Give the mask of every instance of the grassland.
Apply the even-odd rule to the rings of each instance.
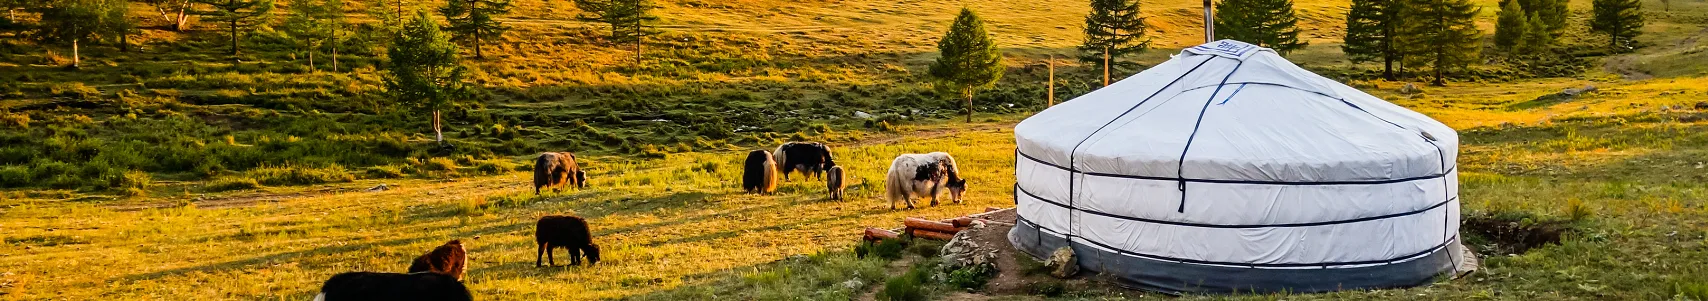
[[[560,1],[518,0],[513,32],[472,63],[483,92],[472,106],[449,114],[447,136],[460,147],[450,154],[433,152],[424,117],[383,107],[374,49],[350,51],[337,70],[311,70],[275,37],[253,37],[238,62],[227,56],[217,32],[144,29],[135,52],[85,46],[83,70],[61,69],[66,50],[0,37],[0,185],[0,278],[0,299],[242,300],[306,299],[329,274],[355,270],[401,271],[407,260],[449,239],[464,239],[473,255],[468,284],[481,299],[843,299],[869,294],[895,265],[878,259],[856,259],[847,251],[863,226],[893,226],[903,216],[945,217],[1011,204],[1012,123],[1041,107],[1043,59],[1073,52],[1084,2],[944,1],[662,1],[665,35],[650,45],[645,68],[627,67],[628,52],[597,39],[597,27],[572,20],[572,6]],[[1708,111],[1695,106],[1708,100],[1707,2],[1675,0],[1670,11],[1652,10],[1638,53],[1586,59],[1589,71],[1569,78],[1532,78],[1489,65],[1465,81],[1415,94],[1398,93],[1403,82],[1372,80],[1367,66],[1348,64],[1337,49],[1346,0],[1298,1],[1310,47],[1289,57],[1302,65],[1448,123],[1462,135],[1462,199],[1472,213],[1513,212],[1553,217],[1589,214],[1583,230],[1558,244],[1522,254],[1488,254],[1484,273],[1414,289],[1292,296],[1188,296],[1192,299],[1460,299],[1611,300],[1708,299]],[[984,13],[1011,65],[1000,88],[980,95],[977,124],[944,123],[957,106],[932,96],[918,79],[952,13],[963,4]],[[818,185],[797,179],[772,196],[738,194],[739,150],[769,147],[782,140],[829,140],[856,177],[849,201],[825,201]],[[876,193],[884,166],[898,152],[949,151],[966,163],[974,188],[966,204],[892,212]],[[534,268],[530,262],[532,219],[545,214],[575,214],[591,218],[607,259],[596,267]],[[530,152],[565,149],[589,155],[592,190],[533,197],[520,168]],[[1170,49],[1197,43],[1196,2],[1145,3],[1159,48]],[[1071,64],[1061,69],[1059,100],[1091,90],[1094,77]],[[1092,291],[1064,296],[1067,300],[1157,297],[1137,292]],[[1566,44],[1593,54],[1597,37],[1573,33]],[[1600,91],[1573,97],[1553,94],[1588,84]],[[1172,50],[1157,50],[1138,58],[1148,64],[1163,60]],[[867,285],[851,289],[836,286],[857,276]],[[1573,1],[1574,12],[1587,13],[1590,1]],[[878,116],[872,122],[852,117],[856,110]],[[1493,23],[1493,0],[1482,13]]]

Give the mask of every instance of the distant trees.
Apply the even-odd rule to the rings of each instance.
[[[984,27],[982,21],[974,12],[967,8],[963,8],[938,46],[941,56],[929,66],[928,75],[933,81],[935,90],[941,95],[957,95],[964,96],[966,103],[967,122],[972,122],[973,107],[972,100],[975,90],[993,85],[1002,75],[1005,69],[1000,51]]]
[[[1214,27],[1218,39],[1233,39],[1270,48],[1282,54],[1302,48],[1308,44],[1298,39],[1297,18],[1293,10],[1292,0],[1223,0],[1216,6]]]
[[[1354,0],[1347,18],[1347,28],[1342,49],[1352,62],[1366,62],[1379,61],[1383,62],[1383,77],[1390,80],[1396,79],[1395,66],[1402,58],[1402,51],[1396,44],[1400,26],[1404,21],[1400,0]]]
[[[1590,22],[1591,30],[1609,36],[1609,46],[1612,50],[1622,52],[1634,49],[1634,38],[1641,34],[1641,29],[1645,21],[1640,11],[1641,7],[1641,0],[1593,0],[1593,15]]]
[[[297,45],[307,53],[308,65],[310,69],[314,69],[314,54],[325,46],[332,46],[334,53],[334,61],[336,54],[336,38],[339,30],[344,26],[343,5],[342,0],[292,0],[291,7],[291,14],[286,20],[282,27],[283,31],[293,39]]]
[[[399,104],[411,108],[432,111],[432,126],[436,141],[444,143],[440,111],[451,108],[470,94],[465,83],[467,69],[461,65],[456,45],[450,42],[450,38],[427,13],[421,12],[413,20],[403,26],[388,50],[390,60],[384,80],[388,91]]]
[[[1120,59],[1141,53],[1149,47],[1150,41],[1145,35],[1147,27],[1140,11],[1139,1],[1135,0],[1090,0],[1091,11],[1085,18],[1085,39],[1082,45],[1078,47],[1078,60],[1093,65],[1100,69],[1104,68],[1118,70],[1135,68],[1139,64]],[[1104,66],[1106,56],[1110,66]]]
[[[1533,11],[1527,19],[1527,25],[1523,27],[1525,30],[1519,38],[1516,50],[1523,53],[1540,55],[1552,49],[1554,40],[1553,34],[1549,31],[1546,19],[1539,13]]]
[[[609,41],[616,44],[629,44],[633,46],[637,67],[640,63],[644,38],[658,33],[653,24],[658,18],[650,13],[656,7],[647,0],[574,0],[575,6],[583,12],[576,17],[584,21],[604,23],[610,27]]]
[[[45,42],[71,44],[73,56],[71,67],[80,67],[80,60],[80,42],[103,39],[120,39],[122,44],[122,38],[134,29],[134,25],[127,17],[129,11],[124,0],[58,0],[39,4],[31,8],[41,15],[41,19],[34,34],[37,39]]]
[[[499,38],[510,28],[492,18],[496,15],[506,14],[510,9],[511,5],[509,0],[449,0],[445,6],[438,10],[446,18],[450,25],[445,29],[451,32],[456,40],[468,42],[474,47],[476,58],[483,58],[481,47],[482,39],[491,40]]]
[[[230,36],[231,48],[231,55],[238,55],[239,49],[240,31],[253,31],[257,25],[266,24],[270,19],[270,12],[274,7],[274,0],[194,0],[214,8],[210,10],[197,12],[210,21],[226,25]]]
[[[1404,24],[1400,27],[1399,45],[1406,45],[1407,50],[1403,57],[1406,66],[1428,66],[1433,74],[1432,85],[1445,85],[1445,76],[1449,70],[1462,68],[1477,59],[1481,33],[1474,23],[1474,18],[1481,10],[1467,0],[1403,0]]]
[[[1568,0],[1503,0],[1501,4],[1503,8],[1507,2],[1518,2],[1528,19],[1528,15],[1532,13],[1538,14],[1541,19],[1541,22],[1547,26],[1542,29],[1548,32],[1552,36],[1558,36],[1565,28],[1569,11],[1567,4]]]

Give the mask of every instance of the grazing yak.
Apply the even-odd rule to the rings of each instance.
[[[408,269],[408,273],[431,272],[451,276],[458,280],[462,280],[467,263],[466,251],[459,240],[452,240],[447,243],[437,247],[428,253],[416,258]]]
[[[546,152],[541,154],[536,158],[533,173],[533,182],[536,195],[541,194],[541,188],[551,188],[555,191],[561,191],[562,187],[567,186],[578,189],[586,188],[586,173],[579,168],[575,155],[569,152]]]
[[[846,186],[844,168],[840,166],[831,166],[826,172],[825,177],[831,200],[842,200],[844,191]]]
[[[937,197],[940,188],[949,188],[951,200],[956,203],[960,203],[962,194],[966,189],[967,180],[960,177],[957,163],[948,153],[934,152],[927,154],[904,154],[897,157],[892,163],[886,177],[886,195],[894,210],[896,201],[904,201],[909,209],[914,208],[913,198],[931,197],[930,205],[934,206],[938,204]]]
[[[777,184],[777,172],[776,163],[773,159],[770,153],[763,150],[757,150],[750,152],[744,163],[742,182],[742,186],[745,192],[754,193],[768,194],[776,190]]]
[[[804,177],[822,177],[822,172],[832,167],[836,166],[830,150],[826,145],[816,142],[788,142],[779,146],[773,154],[778,169],[785,181],[789,180],[788,176],[791,171],[800,171]]]
[[[600,252],[599,247],[591,242],[591,233],[587,222],[580,217],[556,215],[543,217],[538,220],[535,236],[538,247],[536,259],[536,267],[541,266],[541,258],[542,254],[550,265],[555,266],[555,260],[552,256],[552,249],[561,247],[567,249],[571,258],[571,265],[580,265],[581,257],[584,252],[589,266],[594,265],[600,260]]]
[[[451,276],[431,272],[405,274],[369,272],[350,272],[335,275],[324,283],[315,301],[455,301],[471,301],[474,299],[465,285]]]

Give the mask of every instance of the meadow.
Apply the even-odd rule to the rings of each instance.
[[[649,65],[631,68],[627,50],[601,42],[593,25],[573,20],[574,7],[563,1],[517,0],[512,31],[480,60],[470,60],[482,92],[468,107],[447,113],[447,136],[458,148],[447,153],[434,149],[422,114],[387,109],[376,69],[383,51],[355,49],[340,58],[339,70],[310,65],[277,37],[253,36],[236,60],[224,54],[223,36],[204,27],[182,33],[159,29],[151,17],[130,53],[100,46],[83,48],[84,69],[62,69],[67,50],[0,37],[0,246],[0,300],[306,300],[333,273],[359,270],[402,272],[410,259],[450,239],[462,239],[472,255],[467,285],[483,300],[582,299],[866,299],[904,263],[857,257],[850,251],[865,226],[892,227],[908,216],[941,218],[1012,205],[1013,124],[1043,107],[1045,59],[1058,60],[1057,102],[1091,90],[1099,78],[1070,60],[1086,5],[1080,1],[663,1],[661,36],[644,55]],[[1520,216],[1514,223],[1570,219],[1576,230],[1556,244],[1514,254],[1485,253],[1485,271],[1419,288],[1309,295],[1187,296],[1182,299],[1295,299],[1708,300],[1708,93],[1708,16],[1704,1],[1645,2],[1650,22],[1637,53],[1606,56],[1593,49],[1598,37],[1577,33],[1564,40],[1583,56],[1583,73],[1567,77],[1538,77],[1507,65],[1480,65],[1451,85],[1402,94],[1403,82],[1376,80],[1369,65],[1349,64],[1337,49],[1347,0],[1297,1],[1309,47],[1288,57],[1303,66],[1433,117],[1461,131],[1461,197],[1469,214]],[[964,5],[984,13],[1011,66],[998,88],[978,94],[976,124],[957,123],[958,104],[937,98],[919,78],[953,12]],[[739,193],[739,163],[747,149],[769,149],[789,140],[827,141],[853,176],[848,201],[826,201],[821,183],[794,178],[772,196]],[[878,193],[887,164],[896,153],[946,151],[956,155],[972,182],[967,203],[892,212]],[[588,217],[606,258],[596,267],[533,267],[532,222],[549,213]],[[1197,2],[1145,3],[1157,48],[1136,59],[1148,65],[1200,40]],[[592,182],[587,190],[533,196],[525,169],[534,152],[565,150],[584,155]],[[970,294],[940,285],[930,288],[933,297],[980,300],[1173,298],[1135,291],[1090,289],[1058,296]],[[1590,1],[1572,1],[1574,32],[1582,32]],[[1483,10],[1485,33],[1491,32],[1495,1],[1487,0]],[[1571,97],[1558,92],[1589,85],[1599,91]],[[863,286],[840,286],[857,277]]]

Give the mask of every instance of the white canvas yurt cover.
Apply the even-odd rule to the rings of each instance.
[[[1016,201],[1020,222],[1008,235],[1019,250],[1044,258],[1059,247],[1072,247],[1082,268],[1116,277],[1123,285],[1166,292],[1312,292],[1421,285],[1469,260],[1458,241],[1460,214],[1455,166],[1459,143],[1456,131],[1430,118],[1300,68],[1268,49],[1228,39],[1186,49],[1170,60],[1121,81],[1043,111],[1017,124]]]

